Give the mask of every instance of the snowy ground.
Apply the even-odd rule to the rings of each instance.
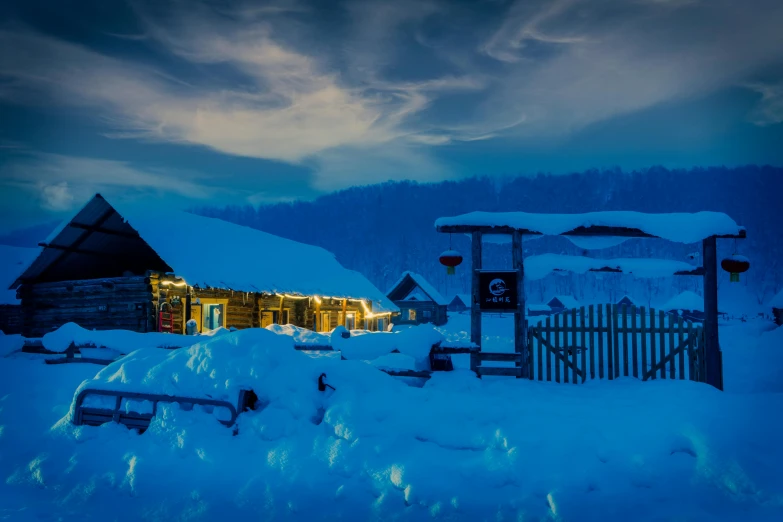
[[[0,361],[0,520],[18,521],[205,520],[581,520],[776,521],[783,519],[783,447],[779,442],[783,426],[783,331],[762,320],[722,325],[726,392],[690,382],[617,380],[575,386],[500,378],[479,380],[466,371],[438,374],[422,388],[410,387],[360,362],[311,357],[291,350],[265,348],[263,334],[239,332],[211,339],[207,345],[171,353],[147,379],[159,378],[161,386],[206,385],[218,390],[248,379],[270,403],[264,410],[242,414],[236,437],[208,414],[165,408],[143,436],[111,423],[100,427],[73,427],[66,419],[75,388],[102,368],[87,364],[45,365],[39,356],[12,355]],[[484,324],[486,343],[511,344],[503,320]],[[444,329],[448,337],[459,338],[466,329],[461,315]],[[314,384],[323,370],[337,390],[321,395]],[[129,365],[113,375],[132,383],[138,368]]]

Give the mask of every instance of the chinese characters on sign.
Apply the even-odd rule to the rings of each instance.
[[[516,311],[518,301],[517,284],[517,279],[518,273],[515,271],[481,271],[479,274],[479,309],[483,311]]]

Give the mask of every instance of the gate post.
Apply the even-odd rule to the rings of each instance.
[[[471,342],[480,348],[481,344],[481,322],[482,315],[479,306],[479,272],[482,267],[482,232],[474,231],[471,235],[472,267],[471,290],[472,294],[471,299]],[[478,355],[471,352],[470,362],[471,370],[476,372],[479,364]]]
[[[722,390],[722,364],[719,344],[718,321],[717,259],[717,244],[716,237],[712,236],[703,240],[703,265],[705,270],[703,282],[704,290],[704,311],[705,315],[704,326],[704,336],[705,344],[704,349],[706,377],[704,382]]]
[[[522,233],[518,230],[514,230],[512,234],[512,262],[513,268],[517,273],[517,308],[515,314],[514,336],[515,352],[520,355],[520,360],[516,362],[515,366],[520,367],[520,371],[517,375],[518,378],[530,378],[529,358],[527,342],[527,331],[525,313],[524,272],[522,240]]]

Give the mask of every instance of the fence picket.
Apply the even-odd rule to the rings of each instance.
[[[619,334],[618,329],[619,323],[617,315],[617,305],[610,305],[612,321],[611,325],[612,335],[612,348],[611,359],[613,371],[612,372],[612,378],[616,378],[620,376],[619,345]]]
[[[546,348],[546,380],[550,382],[552,381],[552,368],[551,364],[552,360],[552,355],[550,350]],[[549,317],[546,320],[546,328],[547,326],[546,339],[550,346],[551,344],[551,321]]]
[[[588,309],[588,314],[590,341],[590,378],[595,380],[595,352],[596,350],[595,333],[594,306],[591,304]]]
[[[622,334],[623,354],[623,376],[629,376],[629,367],[628,336],[628,308],[626,304],[623,304],[621,310],[622,314],[623,336]]]
[[[554,317],[554,324],[555,330],[554,334],[555,348],[559,353],[560,345],[560,314],[556,314]],[[559,383],[560,382],[560,362],[558,358],[555,358],[554,362],[555,366],[555,381]]]
[[[567,311],[566,313],[562,314],[563,323],[562,336],[562,346],[560,346],[560,352],[566,360],[562,363],[563,369],[563,378],[562,383],[569,383],[569,367],[565,361],[568,361],[569,356],[568,349],[568,324],[570,315]],[[558,332],[558,338],[560,335]]]
[[[536,339],[535,342],[537,349],[537,376],[539,381],[542,381],[544,377],[543,374],[543,347],[541,342]]]
[[[598,354],[599,376],[600,380],[604,378],[604,331],[603,306],[598,304],[598,324],[599,328],[598,335],[598,341],[599,349]]]
[[[656,348],[655,325],[655,310],[651,308],[649,309],[650,321],[650,326],[649,330],[650,334],[650,368],[655,368],[657,359]],[[655,379],[655,372],[651,373],[651,378]]]
[[[638,378],[638,363],[637,340],[637,329],[636,320],[637,308],[634,304],[631,308],[631,325],[632,347],[632,373],[633,377]]]
[[[660,360],[663,361],[666,355],[665,325],[665,321],[666,315],[664,311],[660,309],[659,314],[659,345]],[[660,377],[665,380],[666,377],[666,368],[664,363],[660,369]]]
[[[675,344],[675,336],[674,338],[675,329],[674,327],[676,322],[674,317],[670,315],[669,318],[669,346],[668,351],[670,352],[676,348],[680,343]],[[669,364],[669,379],[676,379],[675,368],[675,357],[671,357]]]
[[[646,315],[646,311],[645,307],[640,307],[640,318],[641,326],[640,324],[641,336],[641,372],[640,376],[643,377],[646,372],[648,368],[647,363],[647,342]]]
[[[588,346],[586,342],[586,333],[585,328],[587,327],[587,323],[585,319],[585,308],[584,306],[580,308],[580,321],[582,326],[585,327],[581,331],[581,344],[582,348],[581,353],[581,368],[584,377],[582,382],[586,381],[588,369],[586,359],[586,353],[588,349]]]
[[[571,321],[574,328],[571,333],[571,361],[572,363],[571,380],[572,383],[577,383],[578,373],[576,370],[578,368],[577,359],[577,319],[577,313],[576,309],[571,309]]]
[[[682,350],[679,354],[678,358],[679,366],[679,379],[684,381],[685,377],[685,371],[684,356],[686,350]],[[684,324],[682,318],[678,317],[678,344],[683,342],[685,338],[684,333]]]

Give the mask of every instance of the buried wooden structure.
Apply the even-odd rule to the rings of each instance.
[[[655,314],[651,315],[649,326],[639,324],[652,343],[657,334],[659,341],[658,348],[666,346],[668,351],[653,353],[651,343],[650,368],[639,365],[639,354],[635,349],[631,352],[637,359],[631,363],[633,376],[644,379],[665,375],[666,363],[673,378],[674,361],[691,353],[694,369],[685,373],[681,364],[679,375],[723,389],[722,359],[718,338],[717,238],[745,239],[747,232],[722,213],[705,213],[682,215],[655,215],[626,212],[602,212],[580,215],[541,215],[521,213],[498,213],[477,212],[460,216],[438,219],[435,224],[437,232],[469,234],[472,240],[472,279],[471,342],[481,346],[481,313],[493,313],[496,307],[484,308],[487,301],[482,284],[483,262],[482,236],[490,234],[511,236],[512,270],[515,274],[513,307],[501,311],[514,313],[514,339],[515,353],[485,353],[480,350],[471,356],[471,368],[480,375],[510,375],[519,378],[539,378],[543,370],[536,371],[543,360],[544,351],[556,358],[563,366],[563,373],[577,379],[586,377],[587,365],[573,362],[594,353],[604,354],[591,343],[570,346],[570,351],[551,344],[544,334],[560,335],[566,333],[586,335],[590,328],[578,325],[575,310],[570,311],[572,328],[556,324],[528,328],[525,311],[523,236],[558,235],[579,238],[657,238],[683,242],[701,241],[703,266],[686,271],[677,271],[671,275],[703,277],[705,318],[703,327],[695,328],[687,321],[668,325],[669,330],[665,330],[666,316],[658,312],[658,328],[655,327]],[[611,334],[606,342],[611,342],[612,352],[605,352],[612,364],[606,371],[606,379],[628,374],[628,359],[615,357],[620,333],[628,329],[625,322],[621,327],[615,321],[617,311],[610,306]],[[514,368],[486,367],[480,364],[484,361],[514,362]],[[694,331],[673,348],[675,334],[681,328]],[[590,272],[617,272],[618,268],[592,268]],[[602,329],[608,326],[597,325],[597,340],[604,339]],[[635,314],[622,313],[622,321],[634,320]],[[688,229],[687,241],[681,240],[683,227]],[[547,348],[536,358],[542,346]],[[597,378],[602,378],[600,365]],[[565,315],[553,317],[555,322]],[[626,222],[643,225],[625,225]],[[588,318],[593,317],[588,308]],[[664,344],[671,336],[672,342]],[[638,340],[635,333],[631,340]]]

